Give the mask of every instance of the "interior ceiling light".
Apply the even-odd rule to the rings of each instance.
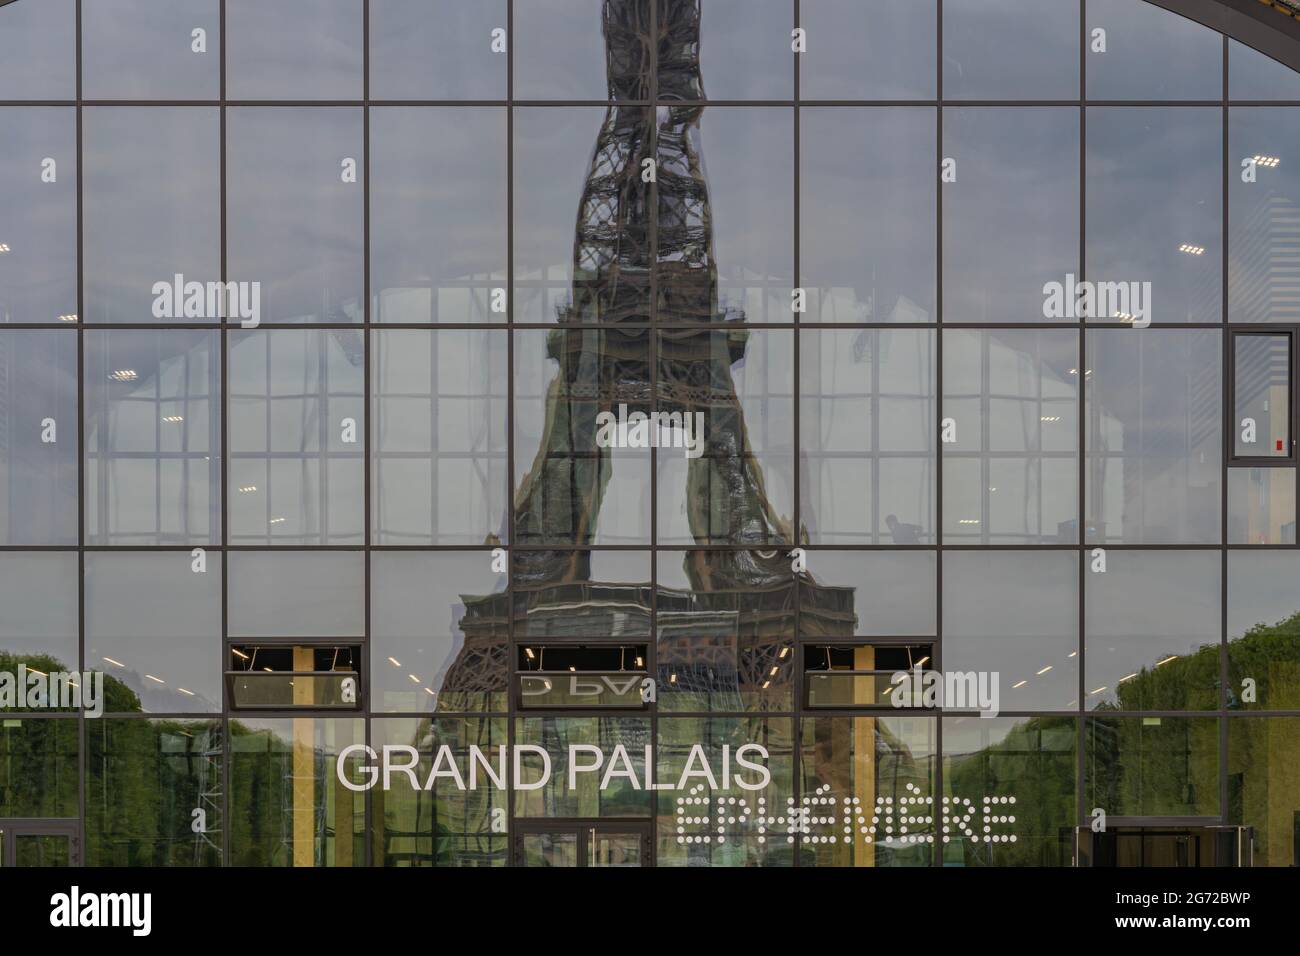
[[[112,372],[109,376],[110,379],[121,382],[127,382],[134,381],[138,378],[138,374],[135,370],[129,369],[120,369]]]
[[[1205,248],[1197,245],[1185,243],[1179,246],[1179,251],[1188,254],[1198,256],[1202,255],[1205,252]]]
[[[1280,157],[1257,155],[1252,158],[1258,166],[1268,168],[1276,168],[1280,163]]]

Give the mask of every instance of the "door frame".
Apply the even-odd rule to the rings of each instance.
[[[77,819],[27,818],[0,818],[0,867],[11,868],[16,867],[16,838],[20,836],[66,836],[69,840],[69,867],[81,867],[81,852],[79,826]]]
[[[515,866],[523,866],[523,837],[528,834],[549,833],[574,833],[577,837],[577,855],[579,867],[590,867],[593,848],[592,837],[596,834],[635,834],[641,839],[642,867],[654,866],[654,855],[653,820],[644,818],[612,818],[546,818],[523,820],[516,818],[511,839],[511,863]]]

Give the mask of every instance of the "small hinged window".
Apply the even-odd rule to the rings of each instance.
[[[1297,458],[1293,424],[1295,416],[1293,378],[1294,356],[1294,333],[1290,330],[1234,331],[1231,336],[1230,392],[1231,404],[1232,464],[1265,465],[1294,464]]]

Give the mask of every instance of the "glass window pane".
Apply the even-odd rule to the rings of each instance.
[[[800,58],[800,96],[804,99],[931,99],[935,97],[937,3],[926,0],[800,0],[800,24],[815,41]]]
[[[1222,109],[1210,107],[1096,107],[1087,109],[1086,251],[1088,279],[1095,283],[1118,283],[1129,290],[1130,301],[1140,294],[1146,314],[1136,307],[1116,308],[1111,301],[1094,303],[1094,313],[1085,317],[1102,321],[1126,321],[1125,312],[1156,323],[1221,322],[1222,210]]]
[[[212,544],[220,543],[221,467],[220,334],[215,331],[88,331],[85,335],[85,367],[86,541],[93,545]]]
[[[993,707],[1004,712],[1078,709],[1078,555],[1065,552],[948,551],[943,556],[943,664],[946,672],[989,672],[989,688],[997,688]],[[1015,595],[1015,601],[990,600],[990,595]]]
[[[339,757],[345,747],[366,742],[365,723],[362,719],[320,718],[243,718],[229,722],[231,757],[229,812],[231,820],[231,861],[234,866],[317,867],[345,867],[365,865],[365,793],[359,791],[367,776],[359,769],[368,760],[362,751],[355,751],[340,769]],[[357,790],[346,788],[339,776],[345,777]]]
[[[793,504],[793,334],[787,330],[751,331],[742,336],[702,330],[694,334],[664,332],[659,335],[658,386],[667,399],[654,410],[692,416],[694,448],[687,444],[687,418],[678,434],[660,432],[658,464],[658,541],[675,544],[756,544],[788,541]]]
[[[708,107],[701,118],[674,113],[671,134],[667,124],[659,124],[658,165],[665,171],[658,188],[659,210],[657,264],[659,288],[656,308],[658,321],[674,323],[732,321],[754,323],[790,321],[793,260],[794,110],[772,107]],[[701,235],[712,240],[712,252],[698,249]],[[705,176],[709,168],[726,171],[724,175]],[[666,173],[689,169],[689,175]],[[716,277],[709,267],[716,263]]]
[[[1227,768],[1229,802],[1227,810],[1229,823],[1253,827],[1253,866],[1300,867],[1300,848],[1296,839],[1296,828],[1300,815],[1300,794],[1295,785],[1295,769],[1300,763],[1300,719],[1293,716],[1229,720]]]
[[[1075,0],[945,0],[943,7],[944,96],[948,98],[973,99],[1038,99],[1077,100],[1079,96],[1079,3]]]
[[[0,724],[0,818],[74,817],[78,816],[78,798],[80,756],[78,720],[74,718],[16,719],[6,717]]]
[[[947,866],[1024,866],[1067,867],[1073,865],[1073,829],[1077,823],[1076,796],[1077,762],[1077,725],[1075,719],[1055,717],[1013,718],[948,717],[943,719],[944,796],[954,801],[953,838],[944,837],[943,864]]]
[[[222,725],[217,721],[106,719],[88,722],[86,834],[87,866],[155,866],[178,867],[221,865],[224,803]],[[194,810],[202,810],[202,818],[194,817]]]
[[[954,422],[956,440],[943,450],[945,543],[1018,544],[1065,544],[1077,542],[1078,478],[1078,332],[1071,330],[948,331],[944,331],[944,417]]]
[[[228,633],[230,637],[362,637],[365,632],[364,594],[365,590],[364,554],[357,552],[270,551],[229,553]]]
[[[429,323],[505,322],[506,312],[493,312],[492,295],[506,290],[507,225],[506,112],[500,109],[459,107],[451,108],[378,108],[371,111],[371,274],[374,322]]]
[[[1223,35],[1201,24],[1150,3],[1127,0],[1089,0],[1086,7],[1088,36],[1087,95],[1092,100],[1220,100],[1223,94]],[[1105,52],[1096,50],[1095,30],[1105,30]]]
[[[807,551],[807,573],[801,576],[799,630],[804,639],[857,636],[888,637],[936,635],[936,557],[933,551],[860,551],[819,549]]]
[[[789,558],[782,550],[765,551],[716,551],[664,552],[658,556],[657,639],[658,705],[660,712],[741,711],[789,710],[792,706],[796,666],[793,648],[795,591]]]
[[[119,99],[214,100],[220,97],[221,30],[219,0],[170,0],[162,5],[151,0],[96,0],[81,5],[83,93],[88,99]]]
[[[514,98],[518,100],[566,100],[649,99],[649,6],[642,3],[596,4],[578,0],[517,0],[514,5]],[[607,85],[607,59],[611,61]]]
[[[1222,457],[1222,335],[1212,331],[1114,329],[1088,332],[1085,375],[1087,451],[1085,514],[1088,541],[1139,544],[1214,544],[1220,541],[1220,472]]]
[[[1103,809],[1108,817],[1129,816],[1218,816],[1222,811],[1219,799],[1219,720],[1211,717],[1107,717],[1086,720],[1085,806]]]
[[[79,669],[79,607],[78,586],[79,564],[76,552],[0,552],[0,672],[16,674],[19,663],[45,671],[74,671]]]
[[[507,499],[507,332],[467,330],[390,330],[373,332],[375,441],[373,450],[374,540],[376,544],[482,544],[493,536],[502,542],[508,538]]]
[[[936,114],[929,108],[889,108],[809,107],[801,110],[800,283],[808,297],[807,310],[799,319],[811,322],[922,322],[934,320],[936,272],[936,180],[926,158],[933,159],[936,148]]]
[[[514,482],[515,534],[519,545],[597,544],[650,545],[650,449],[618,440],[618,432],[611,426],[602,433],[596,418],[603,412],[618,418],[622,404],[645,415],[644,398],[650,382],[649,334],[609,329],[571,328],[552,331],[531,330],[515,332]],[[681,449],[668,449],[660,455],[683,455]]]
[[[647,747],[653,742],[649,717],[591,717],[544,717],[516,719],[514,743],[521,771],[514,779],[515,817],[649,817],[652,812],[652,796],[645,784]],[[621,772],[600,786],[607,767],[597,772],[574,772],[574,786],[569,786],[570,758],[577,757],[587,766],[591,757],[581,748],[592,746],[602,749],[609,761],[617,760]],[[549,757],[549,775],[539,754],[518,750],[522,744],[543,749]],[[628,767],[636,777],[637,785],[625,774]],[[539,783],[543,786],[524,789],[519,786]],[[615,758],[615,747],[623,748]],[[656,779],[663,775],[656,770]]]
[[[414,771],[419,788],[412,788],[409,774],[393,773],[388,788],[373,791],[374,866],[499,866],[507,864],[508,838],[494,826],[495,819],[506,812],[508,792],[494,782],[487,766],[504,780],[511,771],[506,760],[507,723],[505,719],[449,719],[374,718],[371,733],[374,749],[390,745],[416,748],[420,759]],[[424,790],[437,761],[441,775]],[[453,766],[466,788],[458,787],[449,769]]]
[[[509,668],[504,597],[506,577],[491,571],[492,555],[487,551],[432,552],[375,552],[371,558],[371,625],[374,710],[416,713],[505,710]]]
[[[1090,571],[1085,575],[1086,676],[1085,681],[1085,710],[1210,710],[1219,707],[1220,607],[1221,556],[1219,552],[1107,550],[1105,573]]]
[[[1300,201],[1300,109],[1285,107],[1237,108],[1229,110],[1229,315],[1232,322],[1275,322],[1300,323],[1300,304],[1295,295],[1296,282],[1294,221]]]
[[[1079,270],[1079,110],[1052,106],[1027,108],[954,108],[944,110],[944,155],[956,161],[956,181],[943,184],[943,242],[944,322],[955,323],[1074,321],[1076,316],[1053,311],[1045,294],[1047,283],[1067,283]]]
[[[668,34],[668,42],[659,45],[659,95],[661,99],[698,99],[702,94],[711,100],[789,99],[793,97],[794,56],[790,34],[795,22],[792,0],[701,0],[697,2],[670,2],[659,5],[660,31]],[[692,71],[702,75],[702,87],[687,80]]]
[[[517,108],[514,113],[514,320],[531,323],[649,321],[649,281],[648,214],[636,208],[635,198],[641,195],[639,164],[625,156],[625,140],[648,136],[649,112],[624,109],[603,119],[599,108]],[[616,243],[610,241],[605,223],[611,217],[622,217]],[[522,175],[529,170],[547,170],[546,176]],[[622,197],[631,190],[631,209]],[[597,210],[584,219],[583,210],[590,207]],[[590,172],[595,181],[583,186]]]
[[[226,0],[227,70],[227,94],[231,99],[308,100],[360,99],[363,92],[363,0]]]
[[[1233,39],[1229,39],[1229,97],[1234,100],[1300,100],[1300,73],[1262,53]]]
[[[364,338],[360,330],[274,330],[230,333],[229,368],[229,532],[232,543],[338,544],[363,542],[365,529],[364,474],[365,421],[364,410]]]
[[[255,298],[253,321],[276,322],[361,323],[364,300],[364,144],[362,109],[345,108],[261,108],[230,108],[227,121],[228,272],[231,279],[254,282],[260,298]],[[231,317],[231,322],[251,318],[243,314]]]
[[[369,7],[370,67],[370,96],[376,99],[506,99],[507,52],[493,50],[493,30],[507,28],[506,0],[371,0]]]
[[[84,151],[84,254],[86,321],[104,323],[218,321],[220,317],[207,307],[207,295],[191,297],[184,284],[220,281],[220,115],[215,107],[86,107],[83,119]],[[185,293],[183,302],[173,292],[177,282]]]
[[[651,555],[649,551],[564,549],[552,551],[538,550],[516,551],[512,554],[514,639],[582,636],[610,642],[617,638],[648,638],[651,633]],[[473,605],[473,619],[492,626],[504,615],[505,596]],[[604,595],[600,601],[593,598],[593,593]]]
[[[5,437],[0,446],[0,543],[4,545],[77,545],[78,535],[77,364],[77,339],[73,332],[0,330],[0,433]]]
[[[1233,467],[1228,469],[1228,544],[1296,544],[1296,496],[1297,476],[1295,468],[1249,467]]]
[[[77,172],[76,113],[70,108],[13,108],[0,108],[0,140],[7,144],[0,156],[0,256],[0,324],[77,322]]]
[[[934,544],[935,423],[934,410],[935,334],[929,330],[820,330],[801,331],[800,419],[801,521],[811,544]]]
[[[1292,398],[1291,337],[1287,335],[1233,334],[1234,393],[1233,400],[1234,455],[1239,457],[1290,458],[1293,452],[1291,436],[1290,407]]]
[[[681,717],[659,719],[657,728],[655,780],[673,786],[659,792],[657,800],[657,866],[790,866],[795,850],[790,841],[790,803],[794,789],[793,753],[795,742],[791,718]],[[755,745],[762,749],[747,751],[746,760],[760,769],[749,769],[733,762],[729,784],[722,773],[723,748],[729,746],[733,759],[739,748]],[[717,838],[717,828],[702,821],[722,816],[726,806],[725,841]],[[692,809],[705,815],[684,826],[681,818]],[[765,829],[758,824],[765,807],[771,816]],[[707,764],[710,775],[707,779],[701,769]],[[702,800],[697,810],[689,801]],[[695,797],[687,792],[698,787]]]
[[[936,722],[933,718],[905,717],[822,717],[802,720],[800,758],[802,806],[812,812],[812,823],[801,832],[800,866],[904,867],[932,865],[935,827],[934,787]],[[820,817],[830,804],[831,814]]]
[[[88,669],[101,670],[120,687],[108,686],[107,711],[115,712],[189,713],[221,710],[221,667],[222,574],[218,557],[211,554],[205,571],[196,574],[192,557],[186,550],[149,553],[90,553],[85,556],[86,662]]]
[[[74,99],[76,95],[76,0],[23,0],[0,7],[0,97],[7,100]]]
[[[1228,699],[1230,708],[1248,710],[1300,710],[1300,645],[1295,638],[1300,621],[1300,601],[1296,596],[1295,582],[1300,571],[1300,554],[1280,551],[1228,552]]]

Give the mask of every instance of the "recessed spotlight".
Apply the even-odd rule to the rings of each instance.
[[[1276,168],[1280,163],[1280,158],[1273,156],[1257,155],[1252,158],[1257,166],[1268,168]]]
[[[181,423],[184,421],[184,417],[179,415],[170,415],[161,417],[164,423]]]
[[[128,369],[120,369],[112,372],[109,376],[110,379],[121,382],[128,382],[138,380],[138,374],[136,370]]]
[[[258,490],[256,485],[242,485],[237,489],[242,493],[250,493],[255,492]]]
[[[59,321],[70,323],[77,322],[78,320],[78,315],[74,314],[66,314],[58,316]]]
[[[1179,246],[1179,251],[1188,254],[1198,256],[1202,255],[1205,251],[1205,248],[1197,245],[1185,243]]]

